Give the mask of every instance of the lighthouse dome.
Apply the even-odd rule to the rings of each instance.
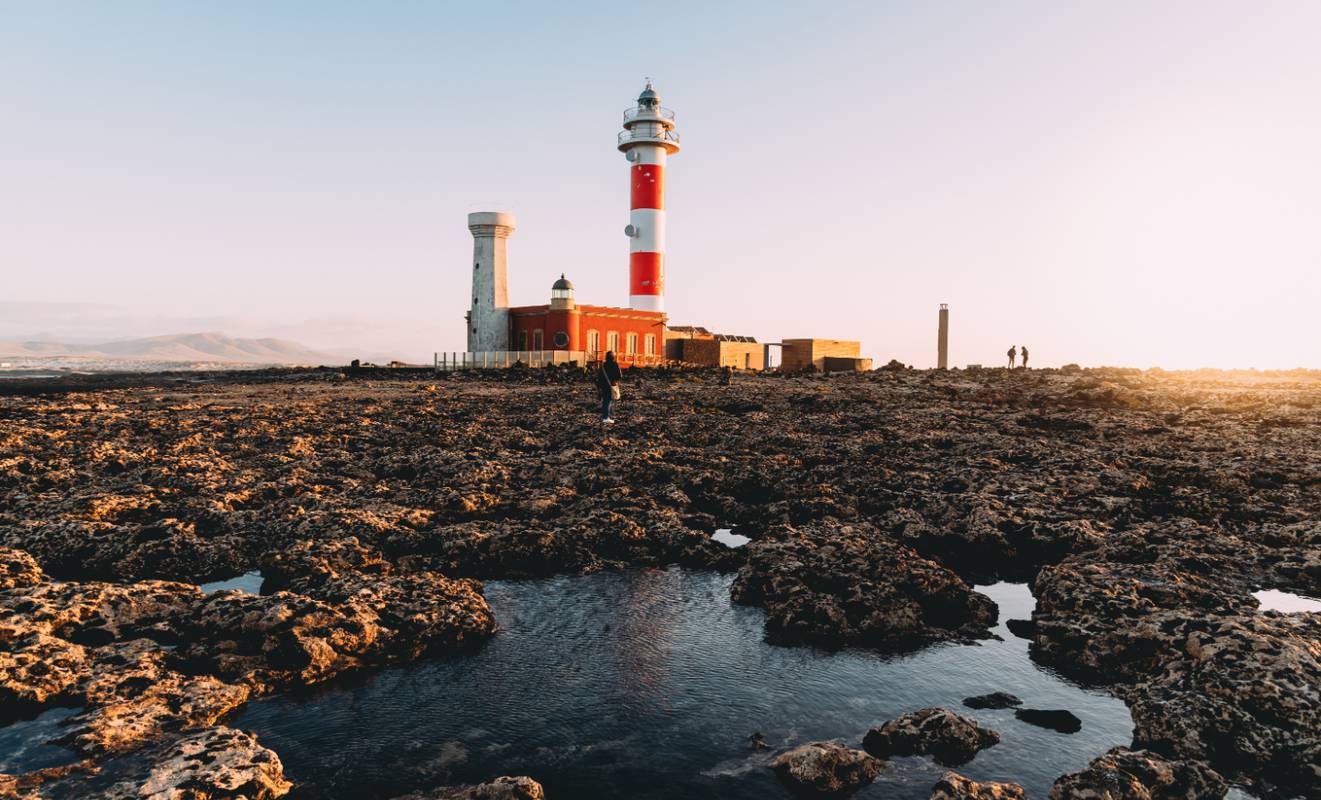
[[[659,95],[655,90],[650,80],[648,80],[644,89],[638,97],[638,105],[644,107],[653,106],[658,106],[660,102]]]
[[[562,273],[561,277],[552,285],[552,291],[572,291],[574,287],[572,283],[566,279],[565,275]]]

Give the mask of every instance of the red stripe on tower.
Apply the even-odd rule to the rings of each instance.
[[[653,252],[632,252],[630,256],[630,296],[664,296],[664,254]]]
[[[659,164],[637,164],[632,167],[631,209],[664,209],[664,167]]]

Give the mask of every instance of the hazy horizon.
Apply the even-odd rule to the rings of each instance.
[[[1033,1],[992,8],[959,3],[706,6],[675,1],[640,27],[635,15],[607,3],[505,4],[498,12],[420,3],[370,7],[339,3],[116,6],[57,2],[9,8],[0,35],[6,125],[0,128],[0,341],[39,337],[79,341],[209,331],[418,360],[463,347],[471,247],[466,212],[505,209],[519,218],[510,246],[511,302],[545,303],[552,280],[568,273],[582,303],[627,304],[627,165],[613,146],[621,115],[649,75],[677,117],[684,148],[669,164],[668,310],[673,321],[773,341],[802,335],[862,339],[865,356],[932,366],[938,304],[951,304],[951,365],[1000,364],[1009,345],[1028,345],[1034,364],[1249,368],[1321,367],[1315,307],[1321,292],[1321,113],[1313,98],[1321,71],[1321,6],[1308,3],[1125,3],[1064,7]]]

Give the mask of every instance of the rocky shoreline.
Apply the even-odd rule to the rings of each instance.
[[[498,631],[480,580],[669,565],[736,572],[732,600],[765,608],[767,638],[775,643],[896,650],[988,637],[999,612],[973,583],[1030,579],[1038,608],[1013,628],[1031,640],[1034,660],[1117,693],[1130,705],[1136,726],[1132,748],[1104,754],[1085,772],[1061,777],[1051,797],[1219,797],[1232,782],[1266,799],[1321,794],[1321,624],[1316,615],[1261,612],[1251,592],[1265,587],[1321,596],[1321,375],[1160,374],[1133,370],[924,372],[896,370],[838,377],[738,376],[726,387],[714,373],[659,370],[630,375],[620,424],[603,433],[591,415],[591,386],[570,369],[439,376],[304,370],[78,386],[6,387],[0,402],[0,706],[9,722],[61,706],[76,708],[58,742],[82,759],[68,766],[0,778],[0,797],[281,797],[292,789],[276,754],[224,721],[251,698],[477,645]],[[868,750],[941,754],[952,764],[992,741],[945,709],[916,709]],[[784,760],[800,775],[818,754],[863,776],[878,768],[876,755],[824,745]],[[512,778],[480,787],[451,787],[418,797],[542,797],[534,781]],[[982,785],[951,772],[932,791],[939,797],[1015,797],[1010,784]],[[202,593],[195,584],[260,570],[262,593]],[[710,540],[716,528],[732,528],[752,541],[734,550]],[[944,745],[921,744],[925,729],[944,731]]]

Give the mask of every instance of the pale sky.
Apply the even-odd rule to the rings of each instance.
[[[939,302],[952,306],[952,363],[999,363],[1010,344],[1028,344],[1035,364],[1321,368],[1321,2],[1291,2],[629,3],[0,2],[0,305],[0,338],[138,335],[207,330],[293,337],[312,347],[355,347],[428,361],[434,349],[463,349],[471,248],[467,211],[507,210],[520,220],[510,245],[512,301],[542,303],[561,271],[575,282],[580,303],[627,304],[628,169],[614,145],[621,115],[650,75],[677,119],[685,148],[668,165],[668,308],[672,320],[770,340],[807,336],[862,339],[865,355],[932,366]]]

